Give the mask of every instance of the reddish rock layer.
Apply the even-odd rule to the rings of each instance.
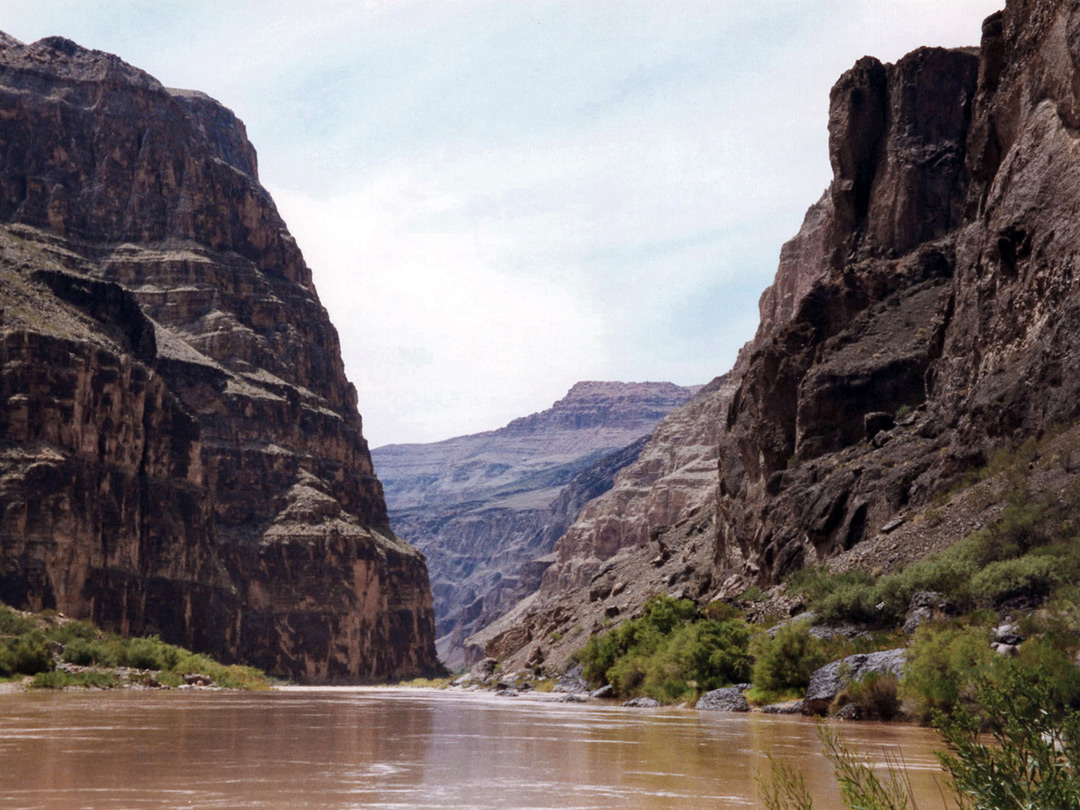
[[[435,667],[432,609],[423,557],[392,535],[356,409],[356,392],[344,375],[337,335],[319,302],[302,256],[257,178],[255,152],[234,114],[203,94],[171,90],[116,57],[52,37],[27,47],[6,39],[0,49],[0,218],[4,224],[4,285],[14,299],[0,326],[5,347],[3,424],[12,486],[2,489],[0,599],[89,616],[126,631],[158,630],[165,637],[307,681],[352,681],[409,675]],[[27,483],[43,463],[66,471]],[[57,313],[53,318],[34,317],[35,307]],[[42,518],[46,491],[51,514]]]

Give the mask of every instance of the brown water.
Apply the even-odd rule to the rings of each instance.
[[[51,810],[142,808],[334,808],[489,808],[501,810],[552,808],[664,810],[759,807],[753,775],[766,767],[766,755],[799,763],[821,810],[841,807],[811,722],[799,717],[698,713],[691,710],[638,710],[575,704],[557,704],[433,690],[294,688],[271,693],[122,692],[0,694],[0,808],[47,808]],[[939,744],[931,732],[913,727],[843,723],[843,736],[877,761],[898,756],[906,763],[922,809],[943,807],[932,750]]]

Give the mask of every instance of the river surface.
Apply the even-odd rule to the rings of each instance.
[[[39,808],[58,810],[225,808],[323,809],[386,808],[659,810],[760,807],[754,776],[768,769],[767,755],[799,764],[820,810],[842,807],[826,760],[821,756],[812,721],[799,717],[702,713],[684,709],[638,710],[588,704],[561,704],[483,694],[411,689],[290,688],[268,693],[189,691],[0,694],[0,809]],[[878,763],[895,757],[905,764],[922,810],[943,806],[934,749],[941,746],[932,731],[908,726],[846,723],[838,726],[844,737]]]

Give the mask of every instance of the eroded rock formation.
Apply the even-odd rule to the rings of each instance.
[[[372,452],[386,490],[393,528],[426,553],[431,573],[437,619],[438,649],[442,660],[453,668],[467,662],[462,642],[536,589],[548,565],[553,545],[573,521],[584,504],[610,488],[615,473],[638,458],[646,438],[663,416],[689,399],[696,389],[661,383],[580,382],[549,409],[512,422],[501,429],[430,444],[385,446]]]
[[[356,392],[344,375],[337,335],[319,301],[304,259],[258,179],[255,152],[234,114],[203,94],[172,90],[115,57],[54,37],[26,46],[6,37],[0,41],[0,353],[0,429],[3,451],[0,485],[0,601],[54,609],[126,632],[159,632],[164,638],[305,681],[352,681],[412,675],[435,667],[432,606],[423,556],[392,535],[356,408]]]
[[[703,410],[702,418],[715,418],[716,501],[691,520],[707,538],[655,528],[648,545],[607,530],[628,508],[614,496],[636,467],[627,468],[607,497],[584,508],[593,525],[574,525],[556,547],[560,560],[547,572],[542,590],[472,641],[512,667],[538,662],[556,663],[589,634],[635,612],[652,591],[680,592],[703,601],[753,585],[771,585],[795,568],[843,555],[850,562],[928,505],[963,471],[986,460],[995,450],[1076,422],[1080,414],[1080,378],[1072,372],[1080,356],[1080,229],[1075,216],[1080,189],[1077,132],[1080,128],[1080,6],[1064,0],[1010,0],[1004,11],[986,19],[980,49],[920,48],[892,65],[865,57],[839,79],[830,96],[830,157],[835,176],[824,198],[808,212],[804,232],[783,250],[777,281],[762,299],[762,325],[733,372],[729,406]],[[646,483],[640,502],[662,496]]]

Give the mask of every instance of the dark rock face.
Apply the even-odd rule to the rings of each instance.
[[[830,98],[830,145],[835,178],[829,191],[833,206],[824,226],[826,275],[813,287],[790,322],[756,348],[727,417],[727,431],[721,442],[721,487],[718,565],[771,579],[856,544],[932,485],[941,431],[905,415],[924,407],[935,392],[934,366],[941,360],[946,332],[954,318],[955,230],[963,221],[970,175],[964,154],[978,78],[979,58],[970,50],[919,49],[891,66],[866,57],[838,81]]]
[[[835,176],[823,200],[811,208],[801,233],[783,250],[776,283],[761,297],[762,326],[731,374],[730,406],[698,413],[718,420],[714,508],[689,520],[712,542],[713,559],[702,561],[700,536],[659,526],[646,544],[616,531],[618,506],[605,511],[620,487],[589,505],[560,542],[540,592],[476,638],[490,653],[514,661],[541,648],[555,662],[571,645],[554,639],[583,624],[580,638],[637,612],[648,593],[663,590],[705,602],[716,593],[732,595],[747,584],[771,585],[796,568],[841,555],[854,561],[859,544],[910,534],[889,534],[906,516],[916,515],[960,473],[985,461],[996,450],[1080,419],[1080,376],[1071,372],[1080,356],[1080,230],[1074,213],[1080,206],[1080,167],[1075,154],[1080,111],[1080,7],[1063,0],[1018,0],[985,21],[981,49],[918,49],[891,66],[865,57],[839,79],[830,97],[830,157]],[[640,458],[677,453],[682,439],[658,430]],[[642,476],[635,503],[656,502],[663,490]],[[620,478],[628,482],[641,460]],[[668,418],[689,414],[690,404]]]
[[[0,240],[4,300],[0,329],[4,484],[0,486],[0,600],[53,608],[129,632],[157,631],[165,638],[305,681],[352,681],[409,675],[435,667],[432,608],[423,557],[390,533],[383,497],[361,431],[355,391],[344,375],[337,335],[321,306],[302,256],[257,178],[255,152],[234,114],[203,94],[171,90],[115,57],[54,37],[28,46],[5,40],[0,49]]]
[[[812,674],[802,706],[802,711],[807,714],[821,714],[828,710],[833,701],[849,684],[863,680],[872,675],[901,678],[905,662],[906,650],[901,648],[865,654],[853,655],[831,663],[817,670]]]
[[[453,668],[483,658],[482,650],[465,650],[464,641],[538,588],[548,566],[553,545],[573,521],[584,504],[611,488],[615,475],[639,456],[648,436],[663,416],[689,399],[694,390],[667,383],[580,382],[548,410],[516,420],[498,430],[425,445],[392,445],[372,451],[390,505],[393,528],[427,554],[437,618],[438,651],[442,660]]]

